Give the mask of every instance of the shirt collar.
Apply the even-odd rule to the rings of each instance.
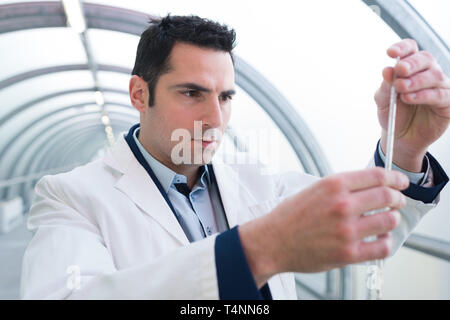
[[[147,162],[151,168],[164,189],[167,194],[171,186],[175,183],[187,183],[187,178],[185,175],[179,174],[175,172],[154,158],[141,144],[138,139],[140,129],[138,126],[133,133],[133,137],[138,147],[144,158]],[[210,177],[208,169],[206,165],[204,165],[199,168],[201,174],[200,178],[198,182],[201,188],[205,188],[205,184],[210,185]]]

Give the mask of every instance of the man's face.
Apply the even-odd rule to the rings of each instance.
[[[190,44],[176,43],[173,48],[170,57],[170,71],[164,74],[158,79],[155,89],[154,105],[141,113],[141,130],[145,135],[144,139],[152,154],[160,161],[164,162],[169,161],[173,162],[174,147],[178,145],[177,151],[181,144],[179,135],[175,134],[176,141],[171,141],[172,135],[178,129],[184,129],[185,133],[189,132],[191,140],[183,139],[184,147],[191,148],[191,162],[199,165],[197,157],[194,161],[194,153],[198,155],[198,151],[203,152],[205,158],[211,157],[219,145],[229,120],[231,111],[231,98],[234,93],[234,69],[230,54],[226,52],[202,48]],[[216,130],[216,142],[207,143],[205,137]],[[197,122],[195,131],[193,125]]]

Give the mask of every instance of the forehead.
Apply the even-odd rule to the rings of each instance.
[[[229,53],[208,48],[202,48],[194,45],[182,43],[176,43],[173,48],[169,58],[170,70],[166,75],[172,78],[177,78],[177,80],[184,81],[206,82],[205,85],[212,81],[209,85],[234,86],[234,68],[231,57]]]

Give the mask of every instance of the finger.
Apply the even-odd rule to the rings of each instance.
[[[346,190],[354,192],[379,186],[386,186],[401,190],[406,189],[409,185],[409,180],[407,176],[397,171],[389,171],[379,167],[352,172],[348,172],[335,175],[334,177]]]
[[[387,52],[388,55],[393,58],[400,57],[401,59],[412,54],[416,52],[418,52],[418,46],[416,41],[412,39],[405,39],[395,44],[388,49]]]
[[[392,67],[387,67],[383,69],[382,74],[384,81],[388,83],[390,85],[392,84],[394,72],[394,68]]]
[[[432,105],[438,107],[442,107],[447,109],[450,104],[450,89],[444,88],[434,88],[430,89],[426,89],[410,93],[404,93],[400,94],[400,98],[404,103],[409,104],[419,104]],[[447,110],[441,110],[444,112],[450,112]],[[448,117],[444,114],[443,116]]]
[[[408,77],[414,74],[427,69],[436,64],[437,64],[435,59],[432,54],[426,51],[420,51],[400,60],[394,67],[395,73],[400,77]]]
[[[391,85],[385,80],[384,79],[379,89],[375,92],[374,97],[375,102],[378,107],[379,111],[382,111],[389,108],[390,91]]]
[[[399,224],[401,219],[401,215],[399,211],[393,210],[377,213],[372,215],[362,216],[361,217],[356,224],[355,229],[355,235],[356,239],[360,240],[371,236],[384,234],[389,232],[395,229]]]
[[[379,260],[384,259],[388,257],[392,248],[393,240],[392,236],[389,234],[384,234],[378,236],[377,240],[371,242],[367,242],[361,241],[356,245],[354,263],[359,263],[365,261]]]
[[[395,80],[394,85],[397,92],[401,93],[405,93],[418,91],[431,88],[443,86],[444,85],[445,77],[441,70],[434,68],[430,68],[426,70],[418,73],[408,78],[400,78]]]
[[[352,193],[348,201],[349,211],[354,214],[360,215],[362,213],[380,209],[388,207],[394,209],[399,209],[403,208],[406,204],[406,199],[404,195],[399,191],[386,186],[382,186],[364,190]]]

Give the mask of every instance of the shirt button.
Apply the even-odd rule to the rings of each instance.
[[[208,235],[211,235],[212,233],[212,231],[210,227],[208,225],[206,229]]]

